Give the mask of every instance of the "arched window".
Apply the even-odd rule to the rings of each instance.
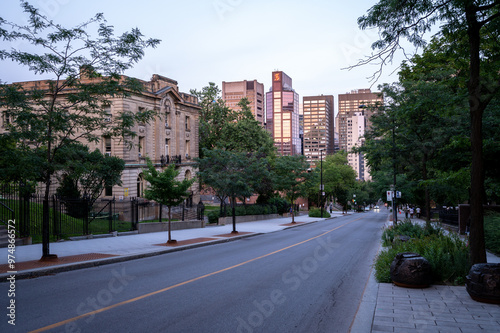
[[[144,192],[144,179],[142,174],[138,174],[140,175],[137,178],[137,197],[142,197]]]

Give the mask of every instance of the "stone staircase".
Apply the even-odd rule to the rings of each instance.
[[[0,248],[3,248],[8,247],[9,243],[9,241],[8,228],[6,224],[0,223]],[[25,240],[20,238],[16,238],[15,245],[23,245],[25,244]]]

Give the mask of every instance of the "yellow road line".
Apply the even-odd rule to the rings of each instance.
[[[30,332],[42,332],[59,327],[78,320],[103,312],[107,311],[120,306],[138,301],[167,291],[193,282],[227,271],[261,259],[286,250],[313,240],[323,236],[342,227],[363,218],[361,217],[351,221],[323,233],[319,235],[300,242],[275,251],[266,254],[229,267],[210,273],[161,289],[156,291],[152,292],[121,302],[96,310],[59,322],[35,330]]]

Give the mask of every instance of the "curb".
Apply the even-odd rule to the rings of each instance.
[[[158,251],[142,253],[141,254],[118,256],[110,258],[98,259],[94,260],[57,265],[29,270],[13,273],[6,273],[0,274],[0,283],[9,281],[6,279],[13,275],[14,275],[16,280],[35,278],[48,275],[75,270],[100,266],[104,265],[117,263],[160,255],[173,252],[177,252],[190,249],[229,242],[243,238],[247,238],[264,234],[262,233],[254,233],[245,235],[237,236],[225,239],[221,239],[199,243],[181,246]]]

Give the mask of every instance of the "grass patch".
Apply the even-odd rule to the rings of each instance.
[[[433,280],[437,283],[460,285],[465,283],[465,277],[468,273],[470,268],[469,259],[469,249],[466,243],[457,236],[453,234],[445,235],[440,228],[432,228],[421,226],[417,224],[410,226],[406,222],[400,224],[396,227],[385,230],[382,237],[383,242],[388,244],[384,250],[380,252],[375,261],[375,277],[378,282],[390,283],[390,266],[397,253],[404,252],[413,252],[419,254],[428,260],[432,268],[433,274]],[[403,235],[412,237],[408,242],[402,242],[394,239],[394,235]],[[393,241],[389,244],[390,238]]]

